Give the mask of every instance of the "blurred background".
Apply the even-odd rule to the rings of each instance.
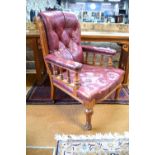
[[[65,11],[74,12],[78,18],[81,22],[100,22],[105,23],[103,22],[114,23],[123,23],[128,24],[129,22],[129,17],[128,19],[129,13],[129,0],[27,0],[26,11],[26,20],[29,21],[33,21],[34,17],[41,11],[46,10],[61,10]]]

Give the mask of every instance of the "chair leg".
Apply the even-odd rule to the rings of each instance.
[[[115,99],[119,99],[119,95],[120,93],[121,87],[120,87],[116,89],[115,98]]]
[[[51,98],[53,105],[55,102],[55,87],[51,82]]]
[[[91,130],[92,129],[91,120],[93,112],[93,108],[87,109],[86,107],[85,111],[86,117],[86,124],[84,126],[85,130]]]

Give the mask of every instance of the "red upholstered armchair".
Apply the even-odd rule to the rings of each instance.
[[[116,97],[118,97],[119,92],[124,75],[124,70],[114,68],[112,62],[112,56],[115,55],[116,51],[112,49],[99,47],[83,46],[81,45],[80,30],[80,25],[76,17],[73,13],[64,12],[60,11],[46,11],[40,13],[36,19],[40,34],[41,44],[44,59],[48,75],[49,75],[51,86],[51,99],[54,100],[55,87],[60,89],[84,105],[85,109],[86,116],[86,120],[85,129],[90,130],[92,129],[91,121],[91,117],[93,113],[93,108],[96,102],[106,99],[109,96],[116,90]],[[103,67],[104,55],[108,60],[108,67]],[[93,56],[91,65],[88,59],[89,55]]]

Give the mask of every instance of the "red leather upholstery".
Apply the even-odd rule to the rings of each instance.
[[[115,55],[116,54],[116,50],[109,48],[97,47],[93,46],[89,46],[83,45],[82,47],[83,51],[89,52],[102,54],[111,55]]]
[[[99,99],[104,97],[111,91],[120,83],[122,82],[124,74],[124,71],[120,69],[112,68],[105,68],[96,66],[84,65],[83,65],[82,69],[80,72],[80,82],[81,86],[79,88],[77,92],[77,96],[82,100],[89,102],[94,99]],[[54,83],[56,83],[70,92],[73,93],[73,89],[70,87],[61,82],[56,79],[54,79]],[[76,73],[72,72],[71,73],[71,81],[73,81],[74,75]],[[64,77],[66,77],[66,72],[64,72]]]
[[[104,97],[123,81],[124,71],[120,69],[110,68],[106,68],[94,66],[86,65],[81,66],[81,63],[83,63],[83,54],[82,47],[80,43],[81,42],[80,35],[80,26],[76,17],[74,14],[65,12],[57,11],[49,12],[41,12],[40,15],[44,23],[48,41],[49,51],[55,55],[56,57],[49,55],[45,58],[49,64],[51,62],[61,66],[71,68],[69,69],[76,70],[78,67],[80,78],[80,82],[81,86],[77,90],[77,96],[82,100],[87,101],[91,101],[94,99],[100,99]],[[101,48],[97,47],[83,46],[83,50],[90,52],[95,52],[109,55],[113,55],[117,52],[109,48]],[[57,84],[65,89],[73,94],[73,89],[64,83],[54,77],[52,82]],[[71,72],[71,80],[73,83],[74,72]],[[65,71],[64,73],[64,78],[67,76]],[[71,60],[73,61],[66,61],[63,59]],[[80,62],[77,64],[72,62]]]
[[[70,60],[67,60],[63,58],[55,56],[54,54],[48,54],[45,58],[46,61],[50,63],[53,62],[51,63],[57,64],[57,65],[62,67],[65,68],[75,71],[77,71],[81,69],[82,68],[82,64],[81,63]]]
[[[50,12],[44,11],[46,12],[42,12],[39,14],[43,21],[46,29],[46,31],[48,42],[49,51],[53,53],[57,56],[62,57],[66,59],[74,60],[74,61],[82,63],[83,61],[83,56],[82,49],[80,43],[81,42],[80,35],[80,26],[78,21],[75,15],[71,13],[58,11],[48,11]]]

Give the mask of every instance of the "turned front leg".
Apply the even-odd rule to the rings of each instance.
[[[91,120],[93,112],[93,108],[89,109],[85,109],[86,119],[86,123],[84,127],[86,130],[91,130],[92,128]]]
[[[115,95],[115,99],[119,99],[119,98],[121,87],[118,87],[116,90]]]
[[[90,102],[86,102],[84,103],[85,109],[86,118],[86,122],[85,127],[84,125],[85,130],[91,130],[92,128],[92,126],[91,121],[93,112],[93,108],[96,102],[95,99]]]

